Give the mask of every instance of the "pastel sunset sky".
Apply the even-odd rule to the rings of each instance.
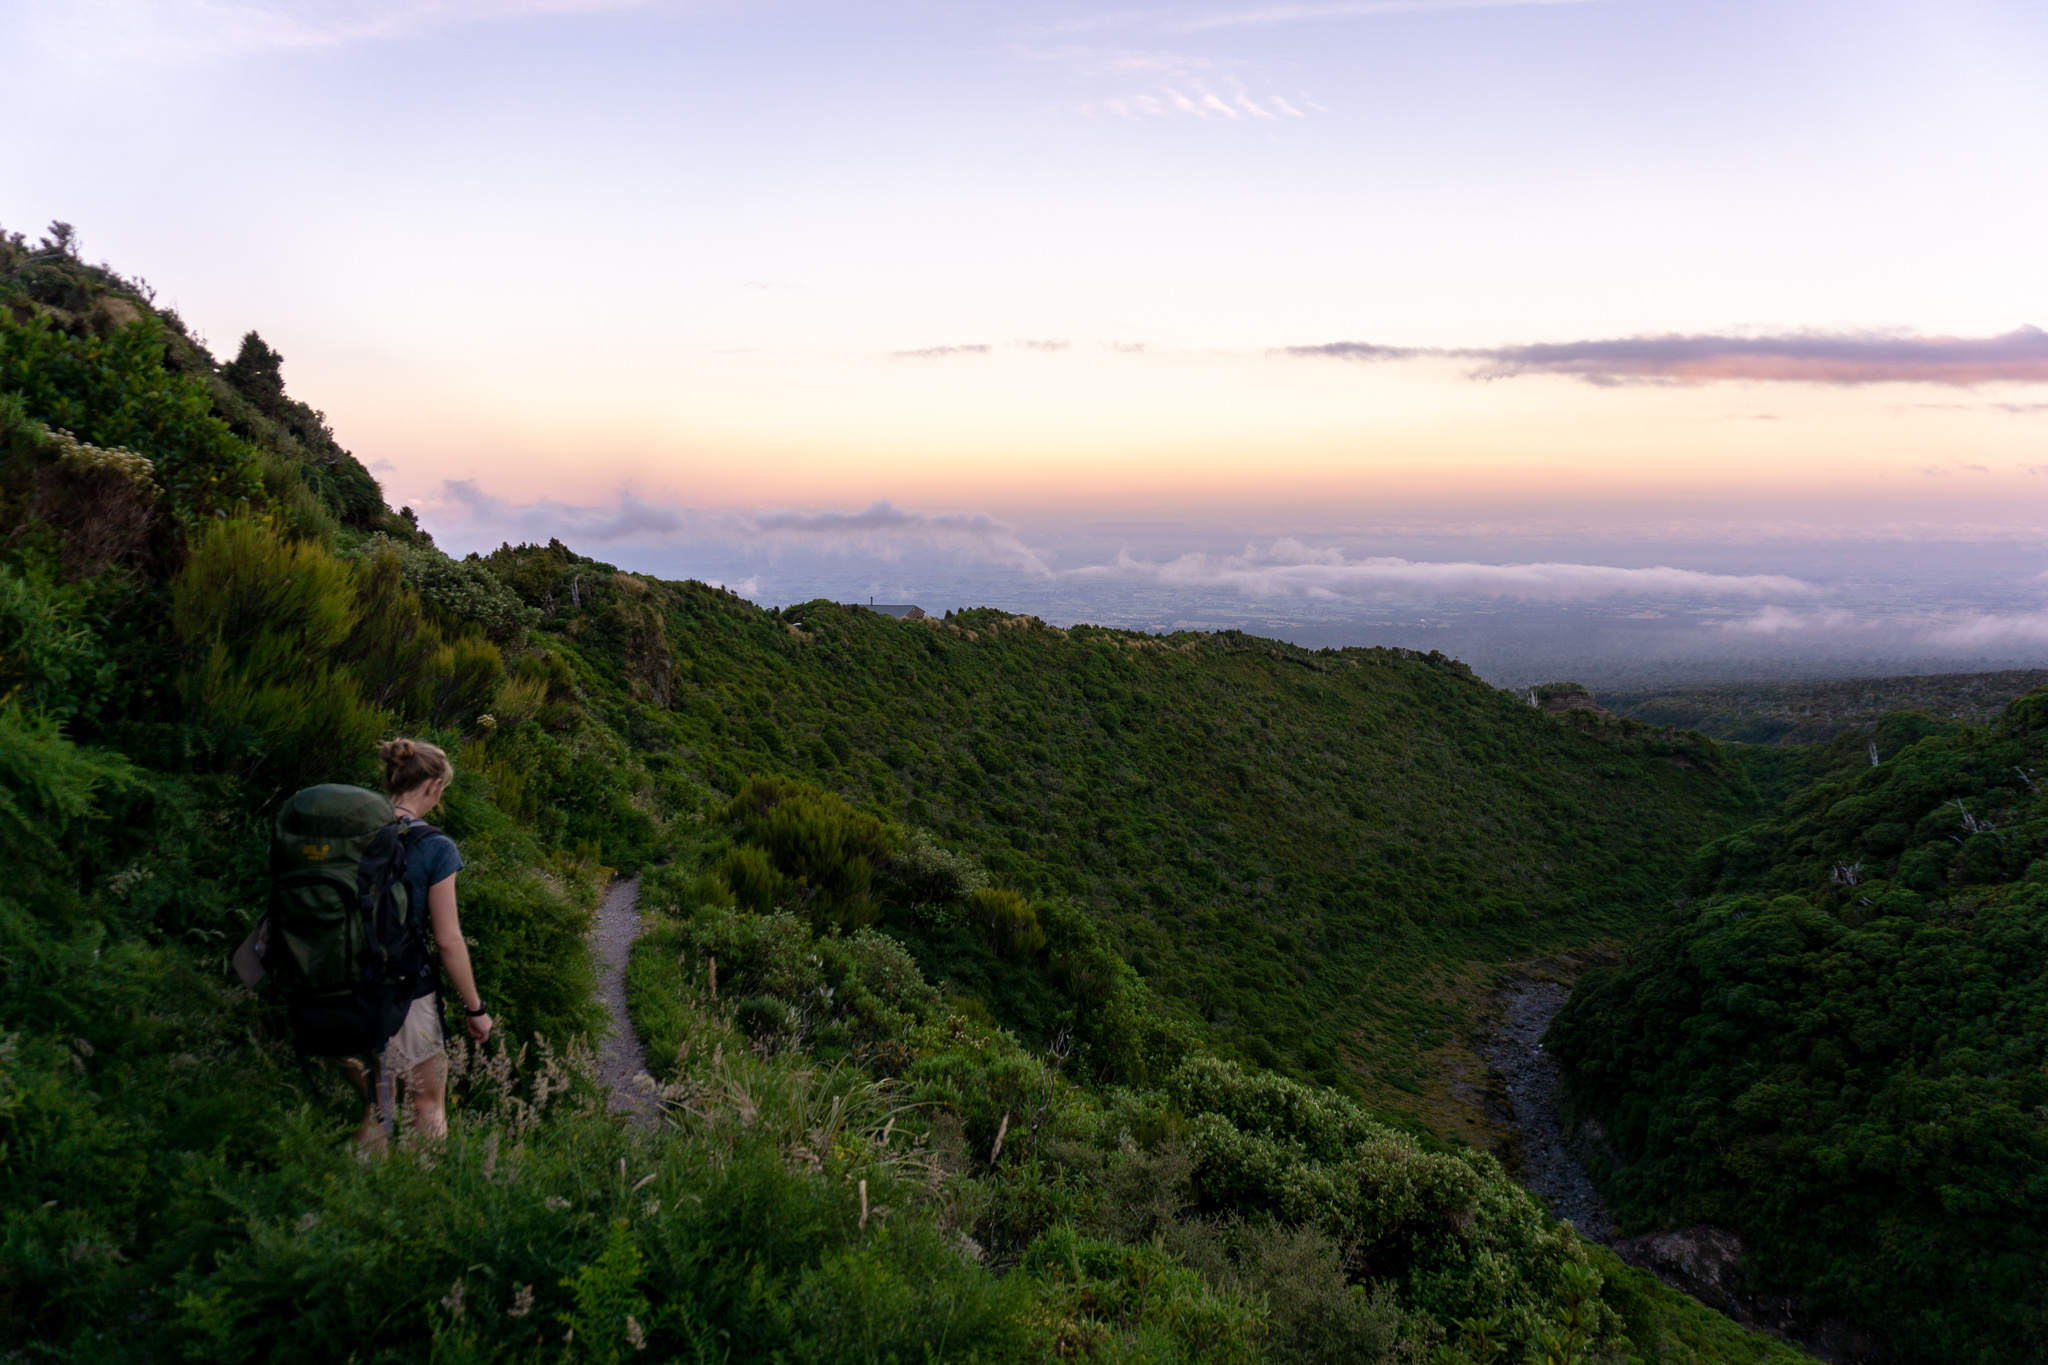
[[[1172,0],[1168,3],[863,0],[2,0],[0,224],[33,234],[52,217],[77,224],[88,256],[144,276],[223,355],[253,326],[287,357],[287,380],[452,550],[548,531],[625,566],[724,579],[780,602],[841,580],[936,594],[941,561],[1027,596],[1065,573],[1171,589],[1174,564],[1197,566],[1203,592],[1378,602],[1422,589],[1367,562],[1677,569],[1728,582],[1614,581],[1802,616],[1846,582],[1892,582],[1921,621],[2008,620],[1999,648],[2048,650],[2048,174],[2048,7],[2016,0]],[[1482,586],[1454,590],[1554,602],[1608,589]]]

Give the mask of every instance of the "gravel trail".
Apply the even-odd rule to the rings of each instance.
[[[636,1077],[646,1074],[645,1050],[629,1020],[624,972],[630,952],[643,927],[638,905],[640,886],[638,877],[613,882],[598,910],[590,941],[597,960],[599,996],[611,1020],[611,1029],[598,1054],[598,1080],[610,1090],[609,1110],[631,1115],[640,1123],[652,1123],[656,1115]]]
[[[1549,982],[1523,982],[1502,992],[1503,1019],[1499,1030],[1481,1050],[1505,1098],[1517,1140],[1515,1155],[1523,1185],[1540,1199],[1553,1217],[1570,1223],[1584,1234],[1602,1242],[1611,1240],[1616,1230],[1604,1204],[1567,1145],[1557,1111],[1559,1078],[1555,1062],[1543,1049],[1540,1040],[1551,1020],[1569,997],[1569,987]]]

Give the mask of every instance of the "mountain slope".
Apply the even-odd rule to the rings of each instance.
[[[1308,651],[1232,634],[1148,637],[974,610],[944,621],[909,622],[823,601],[767,612],[712,589],[627,576],[558,547],[501,548],[486,561],[536,609],[589,694],[621,730],[659,733],[690,774],[728,793],[748,770],[801,775],[972,849],[992,876],[1030,895],[1070,897],[1105,924],[1122,954],[1237,1054],[1337,1085],[1353,1084],[1347,1064],[1392,950],[1410,944],[1418,957],[1507,959],[1565,939],[1622,933],[1680,877],[1690,845],[1753,809],[1745,777],[1700,738],[1582,715],[1548,717],[1441,657],[1374,649]],[[1433,1032],[1442,1012],[1416,1001]]]

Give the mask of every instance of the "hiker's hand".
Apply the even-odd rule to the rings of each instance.
[[[491,1016],[487,1013],[482,1015],[466,1018],[467,1031],[476,1043],[481,1044],[488,1040],[493,1024]]]

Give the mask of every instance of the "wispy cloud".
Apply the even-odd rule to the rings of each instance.
[[[1403,360],[1421,357],[1468,356],[1475,352],[1381,345],[1373,343],[1342,341],[1322,344],[1279,348],[1275,354],[1299,358],[1330,358],[1366,362]]]
[[[1138,88],[1127,87],[1113,94],[1084,100],[1078,107],[1085,116],[1133,119],[1191,117],[1231,122],[1306,118],[1328,110],[1304,90],[1289,95],[1276,92],[1257,63],[1238,58],[1165,49],[1110,48],[1071,44],[1047,48],[1013,45],[1010,51],[1021,59],[1065,67],[1072,82],[1149,82]]]
[[[1534,372],[1576,375],[1596,382],[1645,378],[1695,382],[1729,379],[1807,382],[1835,385],[1914,382],[1965,386],[1995,381],[2048,382],[2048,332],[2026,325],[2002,336],[1975,338],[1808,333],[1755,337],[1669,335],[1504,348],[1487,353],[1485,374],[1502,376]]]
[[[1748,597],[1803,596],[1818,590],[1790,576],[1714,574],[1663,566],[1639,568],[1569,563],[1488,564],[1475,562],[1430,562],[1391,557],[1350,558],[1341,548],[1314,548],[1287,537],[1264,549],[1248,546],[1242,555],[1230,556],[1188,554],[1166,562],[1147,562],[1121,552],[1113,563],[1063,571],[1061,576],[1111,578],[1189,589],[1233,589],[1250,597],[1330,600],[1429,597],[1487,597],[1561,601],[1620,596]]]
[[[237,57],[281,50],[330,48],[359,42],[399,39],[434,30],[532,15],[593,13],[641,7],[655,0],[238,0],[75,0],[66,4],[37,7],[43,12],[26,27],[40,46],[61,58],[72,41],[88,37],[94,52],[162,63]]]
[[[1215,83],[1223,87],[1220,93],[1204,80],[1187,80],[1159,86],[1155,90],[1111,97],[1081,106],[1083,112],[1092,116],[1107,115],[1129,119],[1186,116],[1220,119],[1224,121],[1299,119],[1310,117],[1306,110],[1324,111],[1322,106],[1303,94],[1296,97],[1303,109],[1278,94],[1254,94],[1244,84],[1231,78]]]
[[[1808,332],[1755,336],[1669,334],[1481,349],[1423,349],[1348,341],[1281,348],[1276,355],[1375,362],[1437,356],[1478,362],[1474,378],[1495,379],[1530,374],[1568,375],[1597,384],[1648,382],[1694,384],[1725,380],[1793,382],[1843,386],[1882,383],[1924,383],[1965,386],[1997,382],[2048,383],[2048,333],[2030,324],[1998,336],[1978,338],[1867,333]]]
[[[1738,637],[1789,640],[1819,648],[1863,647],[1896,654],[1923,651],[1947,653],[2048,644],[2048,611],[1989,612],[1981,611],[1917,615],[1870,615],[1839,609],[1797,610],[1769,604],[1754,614],[1709,625],[1715,632]]]
[[[1594,0],[1332,0],[1328,3],[1275,5],[1203,15],[1180,20],[1173,26],[1183,31],[1285,24],[1305,21],[1425,12],[1473,10],[1584,4]]]
[[[1934,632],[1934,637],[1938,643],[1957,648],[1977,648],[2016,645],[2048,645],[2048,611],[2010,614],[1973,613]]]
[[[733,523],[755,538],[780,536],[843,546],[885,544],[892,540],[913,540],[945,548],[964,550],[987,562],[1008,564],[1042,576],[1052,572],[1037,552],[1023,543],[1012,527],[982,513],[927,514],[897,507],[883,499],[858,512],[770,512],[735,516]]]
[[[630,492],[622,492],[612,507],[579,506],[548,499],[518,505],[484,491],[474,480],[445,481],[430,505],[456,512],[469,522],[490,528],[493,534],[514,534],[522,538],[567,537],[587,542],[610,543],[636,537],[659,538],[685,533],[690,519],[687,510],[644,501]]]
[[[985,356],[993,354],[999,347],[984,343],[950,344],[888,352],[890,359],[931,360]],[[1073,343],[1065,339],[1051,338],[1030,339],[1022,338],[1009,341],[1001,349],[1028,351],[1044,354],[1052,354],[1068,350]]]
[[[1420,13],[1582,4],[1594,0],[1325,0],[1321,3],[1261,5],[1237,9],[1196,11],[1187,6],[1116,10],[1069,17],[1033,27],[1030,31],[1045,34],[1066,34],[1137,28],[1186,33],[1220,29],[1269,26],[1309,21]]]
[[[987,355],[994,349],[988,344],[975,343],[971,344],[952,344],[894,351],[889,353],[892,359],[930,360],[969,356]]]
[[[879,500],[859,511],[773,509],[749,512],[695,508],[647,500],[624,490],[610,506],[574,505],[550,499],[518,504],[488,493],[474,481],[447,481],[426,505],[436,522],[453,522],[466,539],[500,538],[539,541],[554,538],[581,545],[705,543],[768,550],[797,544],[820,550],[894,560],[909,543],[949,551],[979,562],[1007,565],[1041,577],[1053,572],[1040,554],[1022,541],[1012,527],[980,512],[924,513]]]
[[[1850,611],[1829,609],[1800,611],[1770,604],[1751,616],[1709,623],[1711,629],[1735,635],[1770,637],[1802,636],[1825,632],[1839,633],[1868,625]]]

